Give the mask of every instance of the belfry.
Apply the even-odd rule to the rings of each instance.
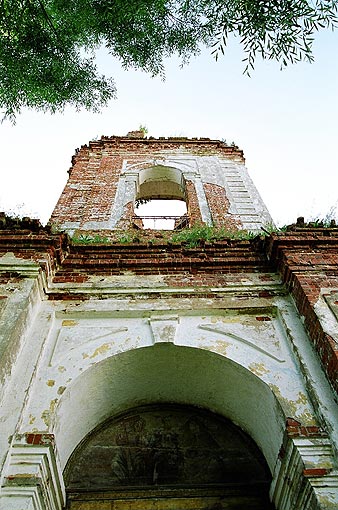
[[[237,146],[206,138],[145,138],[140,130],[121,136],[102,137],[76,150],[66,185],[45,228],[30,218],[16,220],[0,213],[0,463],[1,474],[0,507],[7,510],[335,510],[338,506],[338,227],[305,224],[301,218],[281,232],[275,226],[245,167],[244,154]],[[152,203],[151,224],[138,210]],[[172,203],[172,213],[163,213],[163,203]],[[170,227],[158,227],[161,220],[170,221]]]

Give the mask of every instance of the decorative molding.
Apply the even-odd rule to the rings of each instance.
[[[14,253],[8,252],[0,258],[0,272],[10,272],[17,273],[21,276],[28,277],[34,277],[38,276],[41,270],[39,264],[34,261],[28,259],[24,259],[16,257]]]
[[[97,345],[99,345],[101,340],[106,339],[107,341],[107,346],[112,345],[113,341],[111,337],[119,333],[124,333],[128,331],[128,328],[123,326],[115,328],[111,326],[103,327],[94,327],[82,326],[80,321],[68,320],[64,320],[57,331],[54,347],[49,362],[52,365],[60,362],[64,359],[69,357],[71,352],[73,353],[80,350],[93,348]],[[76,340],[80,338],[80,343]]]
[[[320,437],[299,437],[293,438],[287,437],[281,449],[270,490],[270,496],[277,509],[289,510],[296,509],[327,510],[336,510],[338,506],[338,472],[334,470],[334,458],[331,444],[328,438]]]
[[[177,327],[179,323],[179,316],[153,316],[149,319],[149,323],[153,339],[153,344],[160,343],[175,343],[175,339]]]
[[[4,487],[0,493],[0,509],[3,510],[49,510],[41,496],[41,492],[39,486],[17,486],[14,494],[10,487]]]
[[[54,449],[52,445],[26,444],[21,443],[12,445],[10,452],[9,463],[4,477],[4,481],[0,496],[0,508],[20,510],[24,508],[35,510],[63,510],[65,503],[65,489],[61,470],[55,457]]]
[[[244,344],[260,352],[278,362],[281,363],[285,362],[285,359],[280,356],[273,354],[271,350],[269,351],[259,346],[254,342],[244,337],[230,331],[225,327],[221,325],[208,324],[198,325],[199,329],[221,334],[231,339]]]

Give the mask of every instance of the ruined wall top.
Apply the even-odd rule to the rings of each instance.
[[[143,228],[142,220],[136,219],[134,206],[138,202],[161,199],[168,200],[179,200],[186,203],[187,213],[177,219],[177,225],[191,226],[198,223],[223,227],[229,230],[239,230],[258,231],[272,220],[244,165],[245,161],[243,153],[235,144],[228,145],[223,141],[206,138],[166,137],[144,137],[144,131],[131,131],[127,136],[103,136],[98,140],[93,140],[77,149],[72,161],[68,181],[50,219],[50,223],[72,234],[76,231],[127,229],[125,228]]]
[[[127,136],[106,136],[102,135],[100,139],[92,140],[76,149],[72,161],[73,166],[78,158],[93,150],[98,150],[112,146],[121,149],[124,147],[128,150],[131,146],[135,150],[137,146],[145,148],[150,148],[156,150],[179,150],[185,149],[193,152],[197,154],[204,153],[217,154],[222,155],[239,162],[245,164],[245,159],[243,151],[234,143],[228,144],[224,141],[220,140],[215,140],[205,137],[197,137],[191,138],[178,136],[176,137],[145,137],[142,130],[128,132]],[[72,167],[68,170],[71,172]]]

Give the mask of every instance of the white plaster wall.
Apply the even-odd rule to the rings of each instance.
[[[7,297],[2,300],[2,306],[0,310],[0,482],[12,435],[17,431],[19,422],[21,418],[29,385],[37,365],[38,356],[41,351],[41,342],[42,338],[40,331],[36,337],[33,332],[36,325],[36,318],[41,306],[41,289],[42,285],[39,265],[28,260],[17,259],[12,253],[8,253],[0,258],[0,273],[15,275],[19,278],[13,278],[0,286],[0,293]],[[51,325],[50,319],[44,327],[47,331]]]
[[[294,353],[293,338],[305,333],[288,299],[278,298],[268,307],[256,304],[227,307],[232,300],[218,302],[216,310],[214,300],[182,300],[178,298],[169,300],[111,299],[71,304],[44,303],[40,314],[53,316],[53,320],[42,322],[41,336],[48,336],[20,424],[20,432],[48,431],[56,434],[59,454],[64,465],[72,451],[88,432],[109,416],[140,404],[169,401],[198,405],[215,411],[231,419],[249,433],[263,451],[272,470],[280,446],[286,417],[291,416],[307,426],[318,423],[319,416],[317,398],[331,402],[330,390],[324,386],[316,398],[303,375],[299,359]],[[290,315],[292,319],[291,334],[289,329]]]
[[[321,425],[329,434],[328,446],[320,443],[315,465],[320,465],[327,457],[333,467],[331,445],[338,449],[338,411],[333,395],[290,298],[280,295],[269,298],[257,298],[262,285],[277,294],[283,291],[277,280],[261,283],[257,275],[229,275],[227,287],[207,290],[215,296],[208,298],[198,297],[198,289],[192,289],[191,297],[179,297],[183,289],[170,289],[164,277],[108,277],[99,282],[95,277],[79,287],[90,298],[83,302],[40,301],[38,279],[30,292],[30,320],[24,323],[21,347],[1,402],[1,427],[0,444],[4,460],[11,444],[27,432],[48,432],[55,435],[58,466],[63,469],[74,448],[94,428],[107,418],[139,405],[160,402],[173,402],[200,406],[225,416],[251,435],[264,454],[272,473],[279,473],[278,453],[282,444],[286,417],[290,416],[305,425]],[[80,289],[58,283],[54,288],[71,293]],[[12,456],[8,455],[3,474],[11,464]],[[303,460],[301,456],[297,464],[301,477]],[[332,487],[336,487],[336,477],[332,471]],[[313,441],[307,440],[307,448],[311,449]],[[284,479],[283,470],[277,476]]]

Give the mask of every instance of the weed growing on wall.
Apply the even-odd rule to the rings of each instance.
[[[82,234],[77,237],[73,237],[72,239],[73,243],[78,244],[82,244],[86,245],[91,244],[106,244],[110,242],[108,238],[98,235],[93,235],[95,236]]]
[[[223,227],[216,227],[202,224],[200,225],[196,225],[190,228],[184,229],[172,235],[171,240],[174,242],[184,242],[191,247],[195,247],[199,245],[201,241],[212,242],[225,239],[250,239],[256,236],[258,234],[246,231],[232,231],[228,230]]]
[[[230,239],[247,240],[256,237],[258,233],[249,232],[244,230],[234,231],[228,230],[223,227],[216,227],[203,224],[199,224],[192,227],[183,229],[179,231],[164,231],[138,230],[136,233],[135,230],[111,231],[108,236],[104,236],[89,234],[83,234],[75,235],[72,239],[73,243],[86,245],[93,244],[97,244],[118,243],[125,244],[145,242],[149,244],[170,243],[182,243],[188,247],[196,247],[205,242],[216,242],[220,240]]]

